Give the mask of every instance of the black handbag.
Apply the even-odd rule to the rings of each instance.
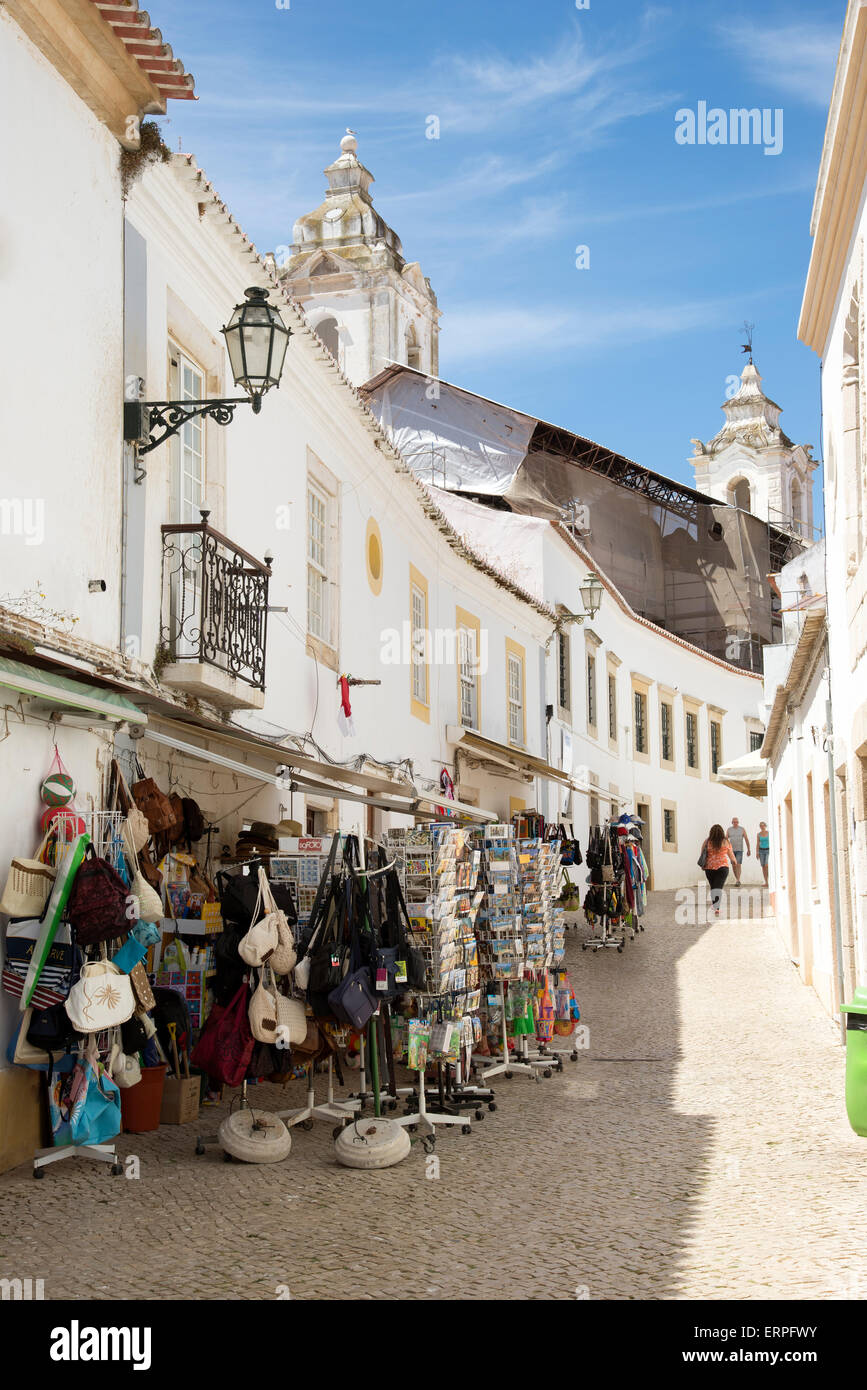
[[[60,1003],[47,1008],[32,1011],[26,1038],[31,1045],[51,1054],[77,1050],[77,1036],[66,1011],[65,1004]]]
[[[220,898],[222,918],[226,921],[243,925],[245,932],[249,927],[257,906],[258,890],[258,875],[231,874],[223,870],[217,873],[216,882]],[[268,880],[277,907],[284,912],[290,925],[297,923],[297,912],[290,884],[284,882]]]

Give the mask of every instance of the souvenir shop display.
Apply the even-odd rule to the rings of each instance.
[[[488,1037],[500,1034],[501,1053],[491,1052],[491,1063],[480,1072],[482,1080],[503,1073],[508,1080],[515,1074],[535,1075],[535,1068],[529,1063],[510,1055],[509,1024],[515,1022],[513,1015],[516,1002],[521,996],[525,969],[524,921],[517,847],[513,827],[502,822],[485,827],[482,854],[483,894],[477,926],[482,977],[488,982],[485,995]],[[517,823],[522,830],[541,827],[541,817],[521,817]],[[522,1015],[526,1016],[526,1001],[523,1001]]]
[[[593,934],[582,942],[582,950],[615,949],[622,954],[627,939],[634,939],[637,933],[644,930],[641,918],[646,908],[646,887],[647,865],[640,847],[640,818],[624,813],[620,818],[607,820],[603,827],[593,827],[588,845],[587,858],[589,886],[584,900],[585,918]]]

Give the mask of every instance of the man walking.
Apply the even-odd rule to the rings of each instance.
[[[746,831],[740,826],[738,818],[734,817],[727,831],[727,837],[731,844],[736,860],[735,874],[737,883],[741,883],[741,871],[745,844],[747,857],[750,857],[750,843]]]

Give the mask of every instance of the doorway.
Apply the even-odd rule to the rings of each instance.
[[[642,835],[642,849],[648,866],[647,883],[647,888],[652,891],[653,885],[653,868],[651,822],[651,810],[649,801],[636,801],[636,814],[643,823],[641,827]]]

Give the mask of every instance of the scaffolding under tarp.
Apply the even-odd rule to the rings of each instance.
[[[362,388],[372,410],[418,477],[428,485],[484,502],[488,506],[545,520],[565,521],[637,613],[713,654],[752,670],[761,670],[761,648],[780,638],[779,603],[766,580],[804,547],[798,536],[656,473],[595,442],[442,381],[433,381],[412,369],[393,364]]]

